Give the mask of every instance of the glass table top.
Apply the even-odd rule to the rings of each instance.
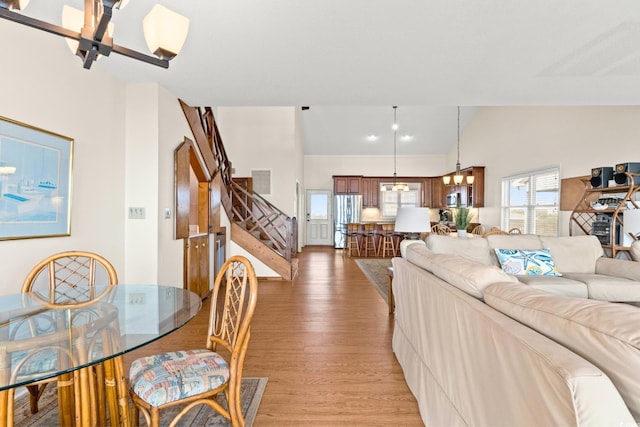
[[[48,304],[36,295],[22,294],[0,296],[0,390],[26,384],[51,377],[100,362],[138,348],[162,337],[184,325],[201,310],[201,300],[196,294],[181,288],[167,286],[119,284],[115,286],[99,288],[95,291],[101,298],[91,302],[80,296],[78,305],[73,305],[67,294],[64,298],[65,306],[57,307]]]

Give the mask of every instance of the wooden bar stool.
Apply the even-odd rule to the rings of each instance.
[[[381,224],[381,237],[378,246],[378,253],[384,258],[388,256],[393,257],[396,253],[396,249],[394,231],[395,224]]]
[[[363,227],[363,233],[362,231],[363,239],[363,246],[364,256],[367,257],[369,256],[371,251],[373,251],[373,256],[377,256],[377,252],[375,242],[377,223],[365,223]]]
[[[346,236],[345,249],[347,252],[348,256],[352,256],[352,249],[360,257],[360,246],[359,242],[360,236],[360,223],[348,223],[347,226]]]

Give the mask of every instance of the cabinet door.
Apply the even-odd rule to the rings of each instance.
[[[362,194],[362,176],[334,176],[334,194]]]
[[[445,187],[443,182],[440,177],[434,177],[432,178],[428,178],[425,182],[424,206],[427,207],[440,209],[445,207]]]
[[[362,194],[362,177],[349,177],[348,180],[348,193],[351,194]]]
[[[379,204],[379,180],[376,178],[362,178],[362,193],[363,207],[372,208],[377,208]]]
[[[208,294],[209,290],[209,254],[208,235],[195,236],[185,240],[185,287],[198,295],[202,298]]]
[[[334,194],[348,194],[348,188],[347,177],[334,177]]]

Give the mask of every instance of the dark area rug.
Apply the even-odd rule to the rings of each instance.
[[[381,259],[360,259],[354,260],[382,297],[384,301],[388,303],[388,272],[387,268],[392,265],[391,259],[387,258]]]
[[[15,405],[15,427],[44,426],[59,426],[57,392],[54,382],[47,386],[39,402],[40,411],[36,414],[30,414],[28,393],[16,398]],[[265,376],[258,378],[243,378],[241,394],[242,398],[242,410],[245,417],[246,426],[252,426],[256,416],[260,402],[265,390],[268,380]],[[189,412],[178,425],[182,427],[196,427],[231,426],[230,422],[206,405],[200,405]],[[180,411],[181,405],[161,411],[161,426],[166,426],[171,418]],[[221,402],[226,401],[222,395],[218,397]],[[142,417],[139,425],[146,425]]]

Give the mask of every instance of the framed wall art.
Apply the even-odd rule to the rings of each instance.
[[[71,188],[72,173],[73,139],[5,118],[0,116],[0,240],[21,239],[70,235]]]

